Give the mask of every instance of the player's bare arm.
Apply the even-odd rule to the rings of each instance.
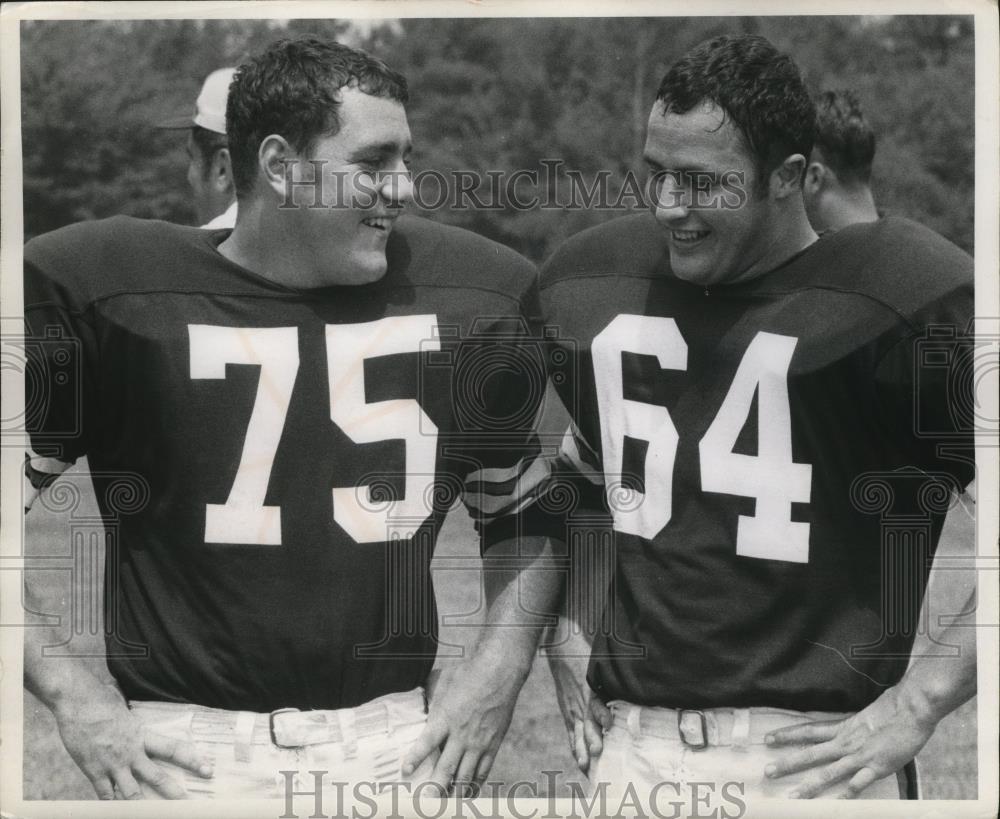
[[[65,747],[102,800],[142,798],[140,783],[144,783],[164,797],[170,799],[185,798],[185,789],[177,780],[154,763],[154,759],[174,764],[205,778],[212,777],[212,765],[192,745],[146,732],[132,715],[117,685],[100,678],[88,667],[84,658],[43,656],[43,646],[58,644],[62,638],[52,626],[25,629],[24,679],[26,688],[52,711]],[[41,591],[36,587],[37,579],[28,571],[25,578],[25,605],[27,610],[43,610]],[[31,514],[36,517],[46,513],[40,503]],[[99,570],[93,577],[104,574]]]
[[[914,759],[933,734],[941,720],[976,694],[976,652],[975,629],[964,623],[950,625],[936,638],[941,644],[959,646],[959,656],[938,656],[922,650],[921,644],[929,641],[928,635],[921,635],[915,642],[913,659],[903,679],[862,711],[843,721],[809,723],[780,730],[765,739],[774,746],[804,746],[768,768],[765,775],[775,778],[811,769],[816,772],[792,794],[797,798],[814,798],[832,784],[850,778],[844,798],[853,798],[874,781],[897,772]],[[975,593],[973,572],[951,572],[965,585],[965,600],[955,611],[969,612],[974,609]],[[974,506],[975,485],[974,481],[953,506],[947,521],[954,526],[954,516],[967,514],[966,508]],[[974,554],[974,527],[965,526],[960,530],[967,541],[967,554]],[[959,603],[957,583],[943,589],[951,603]]]
[[[594,636],[581,612],[569,611],[565,583],[559,588],[559,622],[547,629],[542,641],[550,670],[554,681],[557,699],[566,728],[571,753],[581,771],[588,773],[592,759],[601,754],[603,731],[610,727],[610,712],[606,705],[593,694],[585,680]],[[579,552],[571,550],[569,556],[571,560],[570,573],[587,571],[595,564],[579,560]],[[587,601],[591,611],[603,611],[606,601],[605,595],[597,595],[598,599]],[[597,590],[597,585],[587,582],[585,588]]]
[[[403,766],[404,775],[411,773],[438,748],[442,749],[430,780],[446,791],[453,785],[460,795],[486,780],[508,727],[518,695],[528,676],[544,625],[543,613],[554,610],[559,579],[551,567],[552,547],[543,537],[502,540],[484,554],[484,586],[487,608],[486,620],[470,658],[461,664],[445,670],[430,702],[426,728],[409,752]]]
[[[593,645],[608,599],[608,578],[595,576],[602,562],[595,559],[589,547],[583,544],[569,545],[558,539],[555,543],[555,554],[565,555],[566,571],[562,573],[557,602],[558,621],[545,630],[542,644],[554,682],[557,699],[564,722],[571,755],[582,772],[588,773],[592,762],[603,750],[603,732],[611,727],[611,711],[591,690],[587,682],[587,674]],[[597,486],[603,479],[592,463],[581,458],[581,447],[585,447],[577,427],[554,414],[541,418],[547,432],[561,435],[562,442],[555,467],[561,477],[554,477],[551,487],[583,499],[580,509],[596,528],[604,514],[603,505]],[[553,511],[553,532],[568,532],[569,520]],[[569,592],[570,587],[589,590],[572,604]]]
[[[775,746],[807,746],[790,752],[783,760],[768,767],[765,774],[773,779],[811,769],[815,772],[788,796],[792,798],[814,798],[837,782],[849,779],[844,798],[853,798],[877,780],[897,772],[913,759],[931,737],[939,722],[976,693],[976,661],[975,630],[962,626],[951,626],[944,633],[951,644],[962,646],[959,658],[924,657],[915,662],[898,684],[890,688],[865,709],[843,721],[808,723],[783,729],[767,737],[768,744]]]

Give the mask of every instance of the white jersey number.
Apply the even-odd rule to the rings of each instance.
[[[327,326],[326,339],[331,419],[357,444],[401,438],[405,446],[405,498],[380,502],[370,497],[369,486],[334,488],[332,498],[334,519],[358,543],[381,542],[394,537],[409,537],[428,519],[431,510],[427,498],[434,477],[437,429],[413,398],[368,403],[365,398],[364,360],[380,356],[439,349],[434,315],[389,318],[363,324]],[[226,378],[226,363],[260,365],[260,379],[236,476],[226,504],[206,504],[205,542],[271,545],[281,545],[281,507],[263,505],[299,365],[297,328],[241,328],[189,324],[191,378]]]
[[[425,349],[431,351],[440,350],[440,340],[431,334],[435,324],[434,316],[393,317],[363,324],[326,326],[326,338],[331,418],[356,444],[401,438],[405,443],[405,497],[401,500],[375,502],[368,485],[333,488],[333,519],[359,543],[380,542],[390,539],[390,522],[392,536],[409,537],[425,522],[430,513],[428,491],[434,479],[437,428],[415,400],[405,398],[366,403],[363,360],[370,358]]]
[[[743,556],[797,562],[808,562],[809,524],[791,521],[792,502],[810,502],[812,465],[792,462],[791,421],[787,377],[797,338],[761,332],[749,344],[727,394],[699,445],[702,490],[755,498],[755,515],[738,517],[736,553]],[[607,498],[618,531],[653,540],[669,522],[672,512],[673,470],[679,436],[666,408],[627,400],[623,398],[622,352],[655,355],[662,368],[686,370],[687,347],[673,319],[625,314],[617,316],[594,340],[592,350],[601,426]],[[623,488],[623,446],[625,437],[647,441],[643,494]],[[748,455],[733,453],[738,436],[747,421],[755,393],[758,397],[758,454]]]
[[[623,399],[622,352],[630,352],[655,356],[663,369],[687,370],[687,346],[673,320],[625,314],[616,317],[593,341],[592,350],[601,428],[606,491],[618,531],[650,539],[665,527],[672,515],[672,480],[678,440],[678,434],[666,407]],[[625,436],[648,442],[645,462],[644,493],[623,484],[623,451]]]
[[[266,545],[281,545],[281,514],[279,506],[265,506],[264,501],[272,467],[287,413],[299,363],[297,329],[293,327],[269,328],[242,328],[189,324],[190,358],[190,375],[192,379],[225,379],[227,363],[260,365],[260,377],[240,462],[232,488],[225,505],[208,504],[206,510],[205,541],[211,543],[244,543]]]
[[[809,523],[791,521],[792,502],[808,503],[810,499],[812,465],[793,462],[790,407],[787,377],[797,338],[759,331],[746,350],[727,394],[713,422],[699,444],[702,488],[706,491],[756,498],[755,516],[738,516],[736,554],[749,557],[808,563]],[[758,455],[747,455],[733,452],[741,430],[747,422],[755,393],[758,397]]]

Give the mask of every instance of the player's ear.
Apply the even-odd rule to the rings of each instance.
[[[810,162],[806,170],[804,185],[804,193],[808,196],[814,196],[822,188],[826,172],[826,168],[821,162]]]
[[[210,176],[212,183],[220,193],[231,193],[234,189],[234,184],[230,152],[227,148],[220,148],[213,154]]]
[[[776,199],[783,199],[795,193],[801,192],[801,182],[807,162],[805,157],[801,154],[792,154],[785,158],[783,162],[771,173],[771,196]]]
[[[284,198],[291,187],[288,183],[292,181],[293,169],[296,163],[295,155],[287,141],[281,135],[269,135],[262,140],[258,153],[258,171],[265,184],[280,197]]]

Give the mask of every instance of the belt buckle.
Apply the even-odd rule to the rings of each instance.
[[[678,713],[678,732],[682,743],[695,750],[700,750],[708,747],[708,734],[706,718],[703,711],[694,709],[680,709]],[[699,735],[699,741],[695,742],[691,737],[696,731]]]
[[[297,745],[285,745],[278,740],[275,730],[275,716],[286,713],[298,713],[300,709],[294,708],[277,709],[269,713],[268,718],[268,725],[271,742],[275,747],[285,749],[293,749],[301,747]]]

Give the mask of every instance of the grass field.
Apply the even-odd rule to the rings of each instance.
[[[538,773],[545,769],[565,772],[556,781],[560,795],[568,795],[567,782],[583,780],[569,754],[553,685],[543,658],[538,660],[521,694],[511,727],[489,779],[508,783],[523,780],[545,783]],[[442,642],[467,646],[474,637],[482,598],[479,573],[454,567],[475,562],[469,558],[477,554],[474,532],[463,509],[451,513],[440,535],[435,560],[435,582],[442,619]],[[945,719],[918,759],[925,799],[968,799],[977,797],[977,715],[975,699]],[[92,788],[63,749],[51,715],[31,694],[24,692],[24,799],[95,799]],[[29,515],[26,535],[29,555],[68,555],[65,530],[71,512],[62,517]],[[50,571],[45,613],[61,615],[65,624],[72,604],[68,571]],[[97,512],[87,479],[78,472],[67,478],[82,489],[80,505],[71,513],[75,521],[91,519]],[[98,636],[86,633],[74,639],[74,646],[98,653],[104,648]],[[104,668],[101,659],[93,658],[94,668]],[[951,544],[942,542],[942,550],[951,549]],[[64,559],[57,563],[64,568],[70,564]]]

